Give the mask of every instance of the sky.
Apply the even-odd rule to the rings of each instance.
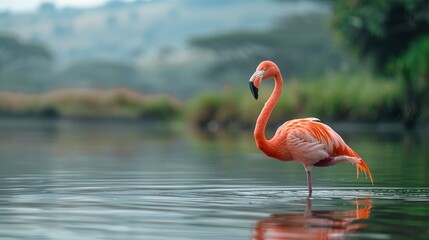
[[[48,2],[53,3],[59,8],[68,7],[86,7],[97,6],[107,1],[105,0],[0,0],[0,11],[24,12],[32,11],[38,8],[38,6],[42,3]]]

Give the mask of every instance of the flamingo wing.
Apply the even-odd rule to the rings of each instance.
[[[330,157],[326,141],[323,139],[318,139],[317,136],[310,126],[311,126],[311,122],[316,122],[311,119],[297,119],[288,122],[283,126],[282,131],[287,133],[286,143],[289,151],[294,159],[304,164],[305,168],[310,168],[319,161],[326,158]]]
[[[309,169],[313,166],[330,166],[340,162],[349,162],[355,164],[357,168],[357,172],[362,171],[369,176],[373,183],[372,176],[369,169],[365,163],[356,152],[354,152],[332,128],[325,124],[321,123],[319,119],[315,118],[305,118],[303,119],[298,119],[286,122],[281,128],[280,132],[286,133],[287,137],[286,143],[289,151],[294,159],[303,163],[306,169]]]

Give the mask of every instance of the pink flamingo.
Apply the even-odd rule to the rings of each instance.
[[[307,118],[290,120],[286,122],[278,128],[272,139],[267,140],[265,136],[265,129],[269,118],[282,92],[283,79],[279,69],[276,64],[270,61],[264,61],[258,65],[255,72],[249,80],[250,89],[256,100],[258,97],[258,90],[262,81],[273,77],[275,81],[275,85],[274,90],[264,106],[257,120],[254,132],[254,137],[258,148],[268,156],[283,161],[297,161],[303,164],[306,171],[308,187],[309,197],[312,195],[311,170],[312,166],[323,167],[331,166],[341,162],[348,162],[356,165],[357,174],[361,171],[368,175],[373,184],[372,174],[362,158],[346,144],[342,138],[329,126],[320,122],[318,118]]]

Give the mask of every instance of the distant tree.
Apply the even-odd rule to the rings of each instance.
[[[397,0],[381,1],[359,0],[348,1],[340,0],[335,0],[334,9],[334,15],[332,19],[333,26],[342,42],[355,52],[360,57],[369,57],[373,59],[377,70],[384,72],[387,70],[387,64],[392,60],[397,58],[407,50],[418,37],[429,34],[429,1],[425,0]]]
[[[213,51],[219,58],[219,63],[212,67],[211,73],[220,73],[219,69],[227,70],[231,66],[235,69],[240,69],[249,71],[249,66],[255,66],[262,60],[267,59],[271,59],[287,69],[283,74],[287,76],[292,76],[314,74],[319,74],[331,70],[335,70],[339,68],[342,63],[346,62],[341,53],[334,47],[333,40],[331,33],[326,24],[328,20],[329,15],[325,13],[314,13],[310,14],[289,17],[285,17],[277,20],[272,26],[260,31],[240,31],[214,36],[195,38],[190,41],[191,46]]]
[[[7,35],[0,35],[0,71],[4,70],[8,67],[13,66],[11,65],[24,67],[27,64],[31,62],[43,61],[44,62],[51,62],[52,56],[49,50],[45,47],[39,44],[28,43],[20,42],[17,38]]]
[[[427,70],[423,70],[420,66],[427,64],[428,55],[420,50],[424,50],[428,41],[429,31],[429,1],[425,0],[397,0],[381,1],[359,0],[348,1],[340,0],[334,0],[334,14],[332,18],[332,24],[342,43],[355,53],[360,58],[371,59],[374,63],[375,71],[386,74],[393,72],[399,73],[404,81],[405,98],[404,115],[406,126],[411,127],[415,125],[421,110],[421,101],[428,92],[415,93],[418,88],[416,84],[420,81],[424,82],[423,86],[428,84]]]
[[[396,60],[391,62],[390,69],[402,75],[404,87],[404,99],[405,103],[404,106],[405,124],[408,128],[412,128],[420,116],[422,111],[425,106],[429,106],[429,40],[429,36],[418,39],[404,54],[403,54]]]
[[[124,86],[131,86],[139,84],[140,78],[139,71],[134,66],[124,62],[118,62],[106,60],[88,60],[84,61],[75,62],[70,65],[60,73],[61,82],[57,82],[63,86],[72,87],[93,87],[108,88]]]
[[[0,85],[3,90],[28,91],[40,90],[46,87],[51,78],[52,68],[52,56],[50,51],[42,45],[38,44],[25,42],[20,40],[15,37],[8,35],[0,35]]]

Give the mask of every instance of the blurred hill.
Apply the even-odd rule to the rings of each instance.
[[[180,97],[188,97],[202,90],[215,90],[224,86],[241,84],[246,81],[258,61],[268,58],[279,59],[281,63],[293,63],[294,59],[298,59],[290,73],[294,75],[318,74],[327,70],[338,70],[345,61],[340,53],[333,46],[330,32],[325,24],[330,14],[330,6],[324,1],[268,1],[260,0],[238,1],[201,1],[193,0],[171,1],[167,0],[147,1],[137,0],[135,1],[110,1],[99,7],[86,9],[58,8],[50,3],[43,3],[36,12],[26,13],[16,13],[4,12],[0,13],[0,33],[3,38],[15,41],[15,50],[0,44],[5,50],[0,52],[0,59],[8,59],[0,68],[0,85],[3,90],[30,92],[39,92],[61,87],[98,88],[129,87],[144,93],[164,92]],[[12,60],[7,58],[8,54],[22,51],[18,49],[27,46],[43,49],[49,57],[38,56],[34,62]],[[227,44],[220,49],[209,44],[213,39]],[[306,66],[304,60],[308,53],[315,60]],[[269,47],[281,47],[282,58],[272,53],[278,50]],[[280,25],[289,30],[275,34]],[[230,69],[233,65],[238,66],[236,71]],[[287,21],[293,22],[288,29]]]

